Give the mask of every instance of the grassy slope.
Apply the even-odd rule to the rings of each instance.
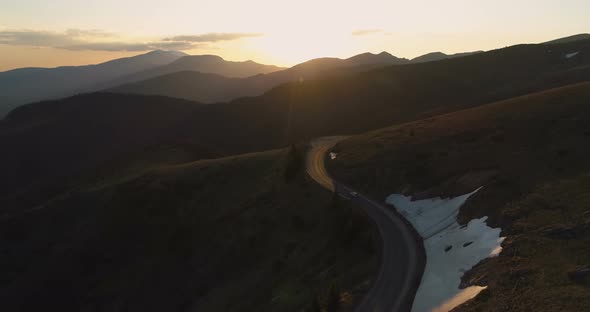
[[[505,235],[510,236],[501,256],[482,265],[466,278],[466,283],[482,283],[490,285],[488,290],[472,304],[462,307],[460,311],[553,311],[560,310],[579,311],[579,307],[588,307],[590,298],[589,286],[577,285],[568,280],[566,272],[579,265],[590,265],[590,255],[585,247],[590,237],[587,221],[580,217],[588,208],[588,180],[590,152],[590,82],[531,95],[376,131],[353,137],[337,145],[338,159],[330,164],[329,170],[339,179],[383,199],[388,193],[399,192],[412,194],[418,197],[449,196],[465,193],[483,185],[483,189],[470,199],[460,213],[460,219],[464,222],[472,218],[487,215],[494,226],[502,226]],[[541,229],[559,224],[576,229],[577,237],[566,241],[549,237]]]
[[[34,210],[0,219],[0,277],[0,309],[4,311],[37,311],[48,306],[64,311],[300,311],[304,308],[310,309],[316,296],[322,305],[328,300],[331,286],[335,285],[349,309],[367,289],[378,264],[372,228],[363,215],[342,203],[335,204],[330,194],[305,178],[301,169],[287,182],[284,176],[290,153],[283,150],[174,165],[156,165],[170,149],[166,148],[136,161],[134,165],[122,165],[123,159],[112,167],[134,168],[124,172],[114,170],[109,180],[109,170],[99,170],[101,177],[90,176],[80,186]],[[184,159],[182,153],[171,150],[172,159]]]
[[[202,106],[197,103],[182,100],[159,97],[133,96],[101,94],[90,96],[78,96],[63,100],[39,103],[23,106],[12,112],[10,120],[0,120],[0,140],[3,150],[1,154],[0,170],[3,174],[0,179],[0,210],[18,209],[37,198],[41,198],[62,188],[67,177],[78,175],[102,162],[110,160],[120,155],[141,151],[147,147],[159,144],[164,140],[168,143],[175,143],[174,127],[189,115]],[[202,147],[200,157],[217,156],[216,152]]]
[[[502,214],[513,220],[505,229],[504,234],[509,236],[501,256],[482,263],[463,278],[466,284],[486,284],[490,287],[473,301],[458,308],[455,312],[464,311],[586,311],[590,306],[590,283],[575,283],[570,280],[567,273],[577,268],[590,266],[590,194],[590,175],[586,173],[576,176],[549,182],[536,188],[522,199],[502,207]],[[554,229],[568,231],[563,237],[552,233]]]

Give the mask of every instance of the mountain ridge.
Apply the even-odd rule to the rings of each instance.
[[[590,39],[590,33],[580,33],[582,34],[578,34],[565,37],[552,40],[542,43],[545,44],[555,44],[573,42],[577,41]]]
[[[65,66],[53,68],[28,68],[16,69],[0,73],[0,92],[7,100],[0,104],[0,117],[15,107],[32,102],[74,95],[80,92],[91,91],[93,87],[105,82],[131,73],[167,64],[182,56],[181,52],[157,51],[130,57],[117,59],[93,65],[73,66]]]
[[[323,79],[334,76],[343,75],[350,75],[379,67],[400,64],[407,64],[409,60],[398,58],[386,52],[382,52],[378,54],[366,53],[356,55],[346,59],[325,57],[307,61],[287,69],[242,78],[226,77],[222,75],[202,72],[178,71],[144,80],[125,84],[105,90],[110,92],[149,95],[160,95],[181,98],[206,103],[224,102],[243,97],[259,96],[275,87],[287,82],[303,80]],[[210,57],[206,60],[215,62],[220,59]],[[182,62],[181,58],[176,62]]]
[[[33,102],[71,96],[76,94],[103,90],[124,83],[158,75],[190,69],[230,76],[246,77],[262,73],[268,73],[282,69],[273,65],[264,65],[252,61],[240,62],[227,61],[220,57],[211,55],[197,56],[188,55],[183,52],[156,50],[147,53],[131,57],[117,59],[93,65],[75,66],[65,66],[53,68],[22,68],[0,73],[0,93],[5,98],[0,105],[0,118],[17,106]]]
[[[476,54],[483,53],[484,51],[479,50],[481,51],[465,52],[458,53],[452,54],[447,54],[440,52],[441,51],[428,53],[417,57],[410,60],[411,63],[418,63],[436,61],[447,59],[462,57],[468,56]]]

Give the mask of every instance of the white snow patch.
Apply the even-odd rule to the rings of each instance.
[[[568,59],[569,59],[574,57],[578,55],[580,53],[578,52],[572,52],[574,53],[569,53],[564,56]]]
[[[483,259],[490,257],[497,256],[502,250],[501,244],[504,238],[500,237],[501,228],[494,229],[487,226],[485,222],[487,217],[471,220],[466,226],[460,226],[457,222],[457,216],[460,208],[465,202],[477,190],[471,193],[448,199],[437,198],[412,201],[410,197],[398,194],[392,194],[386,199],[387,203],[391,204],[412,223],[415,228],[424,239],[427,261],[421,284],[417,292],[412,309],[413,312],[446,312],[474,297],[486,287],[475,286],[459,289],[462,275]]]
[[[337,153],[333,152],[330,152],[330,156],[331,160],[335,160],[337,157]]]

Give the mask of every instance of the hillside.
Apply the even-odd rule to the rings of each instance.
[[[590,266],[590,254],[585,246],[590,240],[590,220],[588,216],[588,177],[590,173],[590,149],[587,143],[590,138],[590,83],[581,83],[466,110],[382,129],[353,137],[338,144],[333,151],[338,153],[336,160],[329,161],[329,170],[339,180],[383,200],[392,193],[412,194],[415,199],[439,197],[445,198],[467,193],[483,186],[460,211],[459,219],[463,225],[474,218],[488,217],[488,225],[503,228],[502,236],[507,236],[500,256],[483,262],[463,277],[464,285],[485,285],[489,286],[474,300],[454,311],[581,311],[590,304],[588,284],[574,282],[567,277],[569,271]]]
[[[163,68],[149,72],[149,76],[157,76],[157,77],[125,84],[109,89],[110,92],[131,94],[158,95],[180,98],[206,103],[225,102],[242,97],[259,96],[277,86],[288,82],[304,80],[325,79],[335,77],[346,77],[361,72],[384,66],[407,63],[406,59],[400,59],[385,52],[378,54],[364,53],[347,59],[327,58],[315,59],[284,70],[258,75],[251,74],[248,78],[237,79],[233,74],[227,74],[222,71],[212,71],[205,68],[194,68],[190,66],[175,66],[175,64],[181,64],[190,57],[183,58],[172,64]],[[172,72],[164,75],[159,75],[166,72]],[[139,80],[138,76],[132,80]]]
[[[72,188],[32,210],[0,216],[1,273],[0,288],[0,309],[4,311],[36,311],[49,307],[62,311],[103,311],[107,310],[148,311],[298,311],[337,305],[347,312],[360,300],[370,285],[378,265],[376,236],[370,224],[360,212],[331,196],[304,176],[302,146],[295,150],[279,150],[206,161],[186,161],[170,165],[169,160],[179,158],[170,148],[141,153],[90,172]],[[124,172],[120,168],[135,169]]]
[[[77,174],[84,168],[93,166],[125,152],[164,143],[172,138],[200,146],[208,154],[222,156],[272,149],[320,136],[362,133],[369,130],[454,111],[574,82],[590,80],[590,40],[553,46],[549,49],[543,45],[522,45],[461,58],[425,63],[395,66],[346,77],[294,82],[277,87],[260,97],[247,98],[215,105],[199,105],[192,102],[160,97],[108,94],[90,94],[58,101],[28,105],[16,110],[0,123],[0,144],[10,152],[0,153],[0,164],[3,174],[0,178],[0,201],[23,202],[17,189],[55,187],[57,177],[66,178]],[[574,51],[580,51],[575,57],[568,59],[563,56]]]
[[[172,51],[153,51],[146,54],[125,58],[118,59],[95,65],[79,66],[69,66],[53,68],[24,68],[0,72],[0,92],[2,99],[0,106],[0,118],[17,106],[40,100],[69,96],[84,90],[88,91],[96,86],[116,78],[168,64],[182,57],[184,53]]]
[[[47,192],[51,193],[63,187],[63,179],[122,154],[143,149],[164,140],[169,141],[175,126],[200,106],[196,103],[180,100],[155,97],[94,95],[92,96],[77,96],[65,100],[45,102],[19,107],[9,115],[8,119],[0,121],[0,141],[3,147],[2,159],[4,163],[0,165],[0,169],[3,173],[0,183],[1,188],[0,197],[2,209],[14,209],[19,206],[28,206],[30,201],[37,197],[44,198],[41,194],[33,196],[33,190],[37,190],[43,194]],[[202,157],[214,154],[203,149]]]

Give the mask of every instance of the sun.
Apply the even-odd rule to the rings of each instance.
[[[354,39],[347,32],[332,32],[323,30],[312,30],[304,31],[295,26],[291,31],[278,33],[268,33],[262,37],[249,40],[250,48],[257,50],[261,57],[268,60],[273,63],[289,66],[294,65],[312,59],[320,57],[342,57],[351,55],[355,49]]]

